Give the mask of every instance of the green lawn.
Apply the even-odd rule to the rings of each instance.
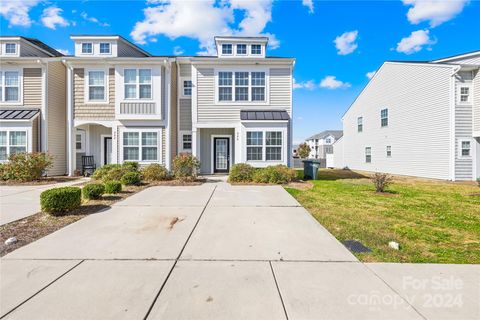
[[[345,170],[330,170],[326,169],[319,172],[319,180],[308,182],[313,184],[313,188],[305,190],[286,188],[309,212],[339,240],[356,239],[372,249],[372,253],[356,254],[361,261],[397,262],[450,263],[480,263],[480,188],[474,184],[454,183],[410,178],[396,177],[392,185],[388,188],[389,194],[376,194],[370,180],[360,174]],[[396,241],[400,243],[400,251],[388,248],[388,241]]]

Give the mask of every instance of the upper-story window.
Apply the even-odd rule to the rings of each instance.
[[[460,87],[459,101],[462,103],[469,103],[470,101],[470,87],[466,86],[462,87]]]
[[[252,84],[252,96],[251,100],[254,101],[265,101],[265,72],[251,72]]]
[[[192,81],[190,80],[184,80],[183,83],[183,95],[186,96],[191,96],[192,94]]]
[[[235,72],[235,101],[248,101],[248,99],[249,93],[248,95],[249,87],[249,73],[247,72]]]
[[[218,72],[218,101],[265,101],[265,86],[266,88],[265,72],[254,72],[240,71],[234,72],[226,71]]]
[[[262,49],[260,44],[252,44],[251,47],[251,54],[254,55],[261,55],[262,53]]]
[[[88,71],[88,97],[89,101],[106,101],[106,86],[105,71]]]
[[[124,72],[124,90],[125,94],[124,95],[125,99],[152,99],[152,75],[150,69],[125,69]]]
[[[111,52],[111,48],[110,43],[100,43],[100,49],[99,47],[100,53],[101,54],[110,54]]]
[[[15,43],[6,43],[5,46],[5,54],[16,54],[17,52],[17,44]]]
[[[18,71],[5,71],[0,73],[0,102],[16,102],[20,101],[20,79],[19,81],[20,76]]]
[[[81,50],[82,54],[92,54],[93,52],[93,44],[91,43],[82,43],[81,46]]]
[[[357,120],[357,132],[363,132],[363,117],[358,117]]]
[[[388,126],[388,109],[382,109],[381,112],[381,127],[385,127]]]
[[[219,72],[218,76],[219,96],[219,101],[232,101],[232,87],[233,83],[232,78],[232,72]]]
[[[327,138],[325,142],[327,143],[325,144],[331,144],[331,138]]]
[[[233,53],[232,44],[222,44],[222,54],[225,55],[231,55]]]
[[[237,55],[246,55],[247,53],[247,45],[245,44],[237,44],[236,47],[236,51]]]

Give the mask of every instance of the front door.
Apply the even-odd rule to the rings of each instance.
[[[228,173],[229,169],[229,138],[214,138],[214,149],[213,153],[214,157],[214,173]]]
[[[103,160],[104,158],[104,163],[102,164],[109,164],[111,163],[112,155],[112,138],[110,137],[104,137],[104,155]]]

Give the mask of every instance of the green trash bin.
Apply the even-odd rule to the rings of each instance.
[[[317,180],[317,176],[318,170],[320,167],[320,162],[317,160],[303,160],[304,168],[304,180]]]

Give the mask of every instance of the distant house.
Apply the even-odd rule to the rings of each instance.
[[[394,174],[451,180],[476,180],[480,174],[480,51],[478,51],[427,62],[385,62],[356,99],[342,118],[344,133],[343,140],[334,146],[336,167],[347,166],[352,169],[383,172]]]
[[[325,159],[327,154],[333,154],[333,144],[339,139],[343,136],[343,131],[339,130],[327,130],[322,132],[321,132],[310,137],[306,139],[306,142],[309,146],[311,150],[309,158],[316,159]]]

